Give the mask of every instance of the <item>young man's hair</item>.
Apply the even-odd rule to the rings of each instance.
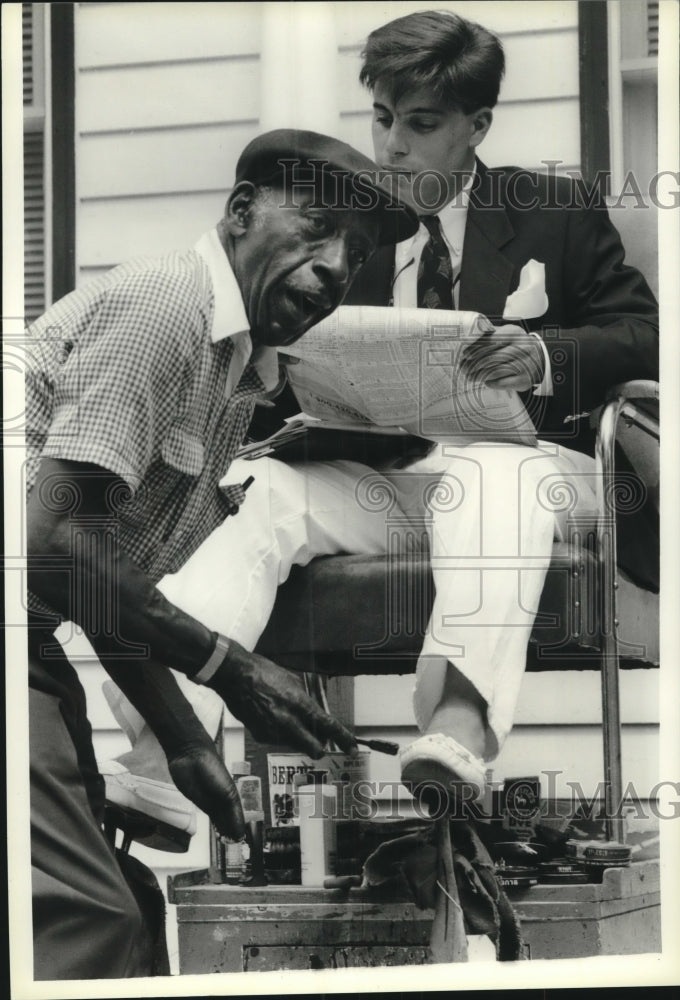
[[[442,11],[426,11],[403,16],[371,32],[362,55],[363,63],[359,81],[372,91],[378,81],[387,86],[395,104],[408,92],[425,87],[446,104],[469,114],[483,107],[494,107],[497,101],[505,63],[502,45],[499,39],[484,28],[453,13]]]

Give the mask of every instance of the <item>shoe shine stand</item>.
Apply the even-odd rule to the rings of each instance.
[[[294,885],[272,885],[254,888],[217,884],[208,869],[185,873],[168,878],[168,898],[177,908],[180,973],[185,974],[413,965],[492,959],[493,945],[476,956],[478,939],[467,939],[453,876],[448,824],[440,824],[438,832],[440,852],[440,880],[447,891],[440,893],[436,910],[418,910],[411,898],[388,884],[378,888],[310,888]],[[505,890],[521,923],[526,958],[539,959],[646,953],[660,951],[659,862],[649,861],[606,871],[601,884],[563,885],[540,885]],[[308,691],[323,702],[319,676],[307,679]]]
[[[260,890],[211,884],[206,870],[180,874],[169,879],[169,901],[177,906],[180,973],[185,974],[431,964],[430,941],[435,911],[417,909],[412,901],[373,889],[307,889],[295,886],[269,886]],[[660,950],[659,863],[650,861],[606,872],[602,884],[574,885],[538,885],[528,889],[507,892],[520,921],[528,959],[541,959],[648,953]]]

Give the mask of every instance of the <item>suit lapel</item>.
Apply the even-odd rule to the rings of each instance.
[[[491,317],[501,317],[510,289],[514,266],[500,251],[514,236],[514,231],[503,205],[499,203],[498,193],[493,191],[489,173],[481,161],[477,161],[477,181],[470,196],[463,250],[459,308],[463,310],[480,311]]]

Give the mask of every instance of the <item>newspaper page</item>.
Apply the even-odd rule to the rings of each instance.
[[[285,350],[296,361],[288,366],[289,380],[302,409],[311,416],[336,424],[399,427],[420,436],[445,443],[470,443],[483,440],[536,444],[535,428],[517,392],[493,387],[471,379],[461,366],[461,354],[466,345],[493,332],[487,319],[475,312],[360,306],[343,306],[312,329],[302,339]]]

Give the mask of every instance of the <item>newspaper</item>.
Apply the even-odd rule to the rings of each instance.
[[[466,345],[491,331],[489,320],[476,312],[343,306],[306,333],[299,341],[284,350],[293,360],[287,367],[290,383],[304,413],[335,426],[398,428],[431,440],[446,443],[471,443],[477,441],[503,441],[536,445],[536,430],[516,391],[496,388],[472,380],[461,367],[461,354]]]

